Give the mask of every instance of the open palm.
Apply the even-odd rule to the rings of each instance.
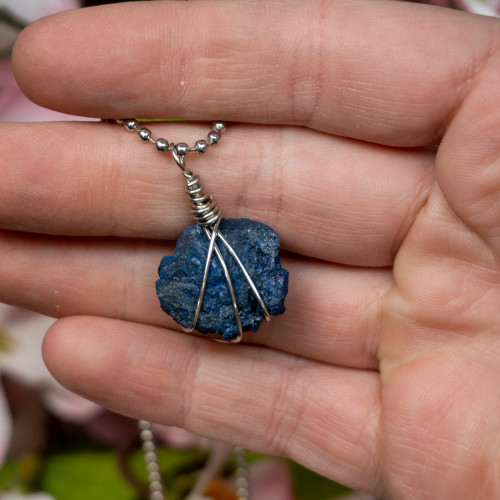
[[[184,227],[191,222],[180,173],[173,163],[117,126],[99,123],[1,124],[0,243],[0,299],[62,318],[48,333],[44,348],[49,369],[68,387],[112,409],[136,417],[185,427],[199,434],[290,457],[338,481],[388,499],[491,499],[500,497],[500,193],[500,21],[439,9],[394,2],[192,2],[129,3],[65,13],[36,23],[21,35],[13,55],[20,86],[37,102],[62,111],[94,117],[180,116],[194,120],[224,119],[233,122],[220,145],[190,162],[227,217],[247,217],[269,223],[281,236],[284,266],[290,270],[290,290],[285,313],[237,346],[220,345],[185,334],[160,310],[153,290],[157,265]],[[155,134],[176,142],[195,140],[207,134],[207,124],[155,124]]]

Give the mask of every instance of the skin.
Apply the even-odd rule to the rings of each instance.
[[[226,216],[254,218],[269,224],[282,236],[283,264],[291,271],[288,311],[234,347],[183,334],[159,309],[153,286],[158,263],[190,220],[181,174],[173,161],[115,125],[97,123],[1,124],[0,213],[0,299],[61,318],[46,335],[43,355],[52,373],[69,389],[123,414],[184,427],[201,435],[292,458],[333,479],[385,499],[495,499],[500,497],[500,164],[500,21],[438,8],[386,1],[297,1],[249,2],[213,0],[112,5],[64,13],[35,23],[21,34],[14,50],[14,65],[20,86],[31,99],[47,107],[88,117],[179,116],[196,121],[220,119],[232,122],[221,142],[204,156],[188,157],[187,165],[198,173]],[[192,143],[210,130],[206,124],[154,124],[154,136]]]

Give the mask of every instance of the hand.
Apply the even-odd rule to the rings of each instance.
[[[500,497],[500,92],[500,21],[414,4],[340,1],[334,2],[158,2],[115,5],[69,12],[38,22],[21,34],[13,55],[20,86],[34,101],[61,111],[95,117],[181,117],[193,120],[221,119],[234,122],[219,145],[190,163],[227,216],[252,218],[269,224],[281,235],[284,265],[291,273],[287,312],[246,337],[246,345],[226,346],[184,334],[160,309],[153,289],[158,262],[191,219],[181,176],[172,161],[116,126],[98,123],[1,124],[0,239],[0,299],[62,318],[48,333],[43,351],[50,370],[68,388],[123,414],[184,427],[209,437],[292,458],[333,479],[387,499],[492,499]],[[197,140],[207,132],[207,124],[156,125],[154,133],[175,142]]]

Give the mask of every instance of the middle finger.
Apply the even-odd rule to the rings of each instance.
[[[257,127],[237,125],[231,127],[219,144],[205,155],[187,158],[188,167],[199,174],[208,194],[212,194],[226,217],[248,217],[271,225],[280,235],[283,249],[309,257],[351,265],[387,266],[391,264],[400,242],[426,198],[434,175],[434,154],[427,151],[393,149],[336,137],[302,128],[288,127]],[[170,239],[177,237],[186,225],[192,222],[181,173],[168,153],[163,156],[149,143],[143,143],[117,126],[98,123],[52,123],[48,124],[0,124],[3,139],[0,148],[4,161],[0,175],[0,227],[10,230],[81,236],[113,236]],[[194,142],[207,134],[207,124],[159,124],[153,128],[155,137],[162,136],[175,142]]]

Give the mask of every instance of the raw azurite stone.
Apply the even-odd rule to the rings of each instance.
[[[279,257],[279,237],[270,227],[262,223],[246,219],[221,219],[219,230],[233,247],[259,291],[270,315],[282,314],[285,310],[284,302],[288,289],[288,271],[281,268]],[[163,258],[159,267],[159,279],[155,285],[162,309],[184,327],[189,328],[194,315],[201,285],[209,244],[209,240],[202,227],[194,223],[186,229],[178,239],[174,254]],[[207,284],[196,328],[200,333],[219,333],[226,341],[235,338],[238,334],[231,300],[224,271],[217,256],[214,251],[209,271]],[[256,331],[264,318],[264,313],[241,270],[220,239],[217,237],[217,245],[221,252],[227,265],[237,300],[243,331]]]

